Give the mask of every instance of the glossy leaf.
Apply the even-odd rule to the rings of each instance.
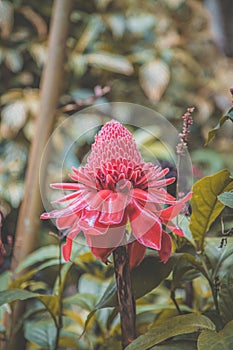
[[[233,108],[231,108],[226,115],[221,117],[218,123],[213,129],[209,131],[208,136],[206,143],[206,145],[213,139],[217,132],[222,126],[225,122],[225,121],[230,120],[233,122]]]
[[[192,233],[194,239],[197,243],[202,251],[203,249],[205,236],[209,229],[211,225],[222,211],[224,206],[218,199],[218,195],[229,190],[233,189],[233,179],[229,178],[230,174],[228,170],[225,169],[211,176],[208,176],[196,182],[193,187],[193,196],[191,200],[192,213],[190,221],[190,229]]]
[[[145,334],[140,336],[129,345],[126,348],[126,350],[146,350],[157,344],[158,344],[167,339],[173,337],[177,335],[191,333],[199,331],[204,329],[211,330],[215,330],[215,326],[210,319],[204,316],[200,315],[192,314],[184,315],[173,317],[161,322],[159,325],[153,326]]]
[[[229,192],[225,192],[218,196],[218,200],[222,202],[225,206],[227,206],[231,208],[233,208],[233,191]]]
[[[164,93],[168,85],[170,78],[170,73],[169,68],[166,63],[161,60],[155,60],[144,64],[140,69],[139,76],[139,80],[142,87],[147,97],[151,100],[155,101],[159,101]]]
[[[232,350],[233,348],[233,321],[230,321],[220,332],[216,333],[215,331],[210,330],[206,330],[201,333],[198,339],[198,350]]]

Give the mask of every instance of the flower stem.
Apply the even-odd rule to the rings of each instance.
[[[114,261],[114,266],[116,279],[118,300],[120,316],[121,321],[122,339],[122,347],[123,349],[129,344],[136,338],[136,314],[135,301],[132,292],[131,280],[129,262],[128,249],[128,245],[122,245],[117,248],[113,253]]]

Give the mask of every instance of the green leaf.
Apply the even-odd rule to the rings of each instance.
[[[85,310],[91,311],[93,310],[95,305],[96,305],[97,300],[97,296],[92,294],[86,293],[77,293],[69,297],[63,299],[63,304],[64,308],[68,308],[71,305],[77,305]]]
[[[211,225],[222,211],[224,206],[218,199],[218,195],[226,191],[233,189],[233,179],[230,178],[229,170],[225,169],[211,176],[208,176],[196,182],[193,187],[193,196],[191,200],[192,212],[190,223],[190,229],[194,238],[201,250],[203,250],[205,235],[208,231]]]
[[[231,208],[233,208],[233,192],[231,191],[229,192],[225,192],[218,196],[218,200],[222,202],[225,206],[227,206]]]
[[[170,79],[170,72],[169,67],[166,63],[161,60],[156,59],[150,62],[145,63],[140,69],[139,74],[139,80],[142,87],[147,97],[151,100],[155,101],[159,101],[164,93],[169,83]]]
[[[26,290],[18,289],[10,289],[12,290],[7,290],[0,292],[0,306],[6,303],[10,303],[16,300],[26,300],[28,299],[37,297],[39,294],[33,293]]]
[[[211,330],[215,330],[215,326],[210,319],[204,316],[200,315],[192,314],[184,315],[174,317],[167,319],[156,326],[152,326],[145,334],[140,336],[129,345],[126,348],[126,350],[146,350],[155,345],[158,344],[167,339],[173,337],[177,335],[196,332],[204,329]]]
[[[18,266],[16,270],[17,273],[21,271],[26,268],[38,263],[43,262],[46,260],[53,259],[58,259],[59,257],[59,247],[56,245],[50,245],[38,249],[26,257]]]
[[[175,340],[170,342],[168,343],[170,344],[163,344],[154,346],[156,347],[151,348],[151,350],[195,350],[197,349],[196,345],[196,341],[192,340]]]
[[[225,122],[227,120],[231,120],[233,123],[233,108],[231,108],[226,115],[221,117],[218,123],[213,129],[209,131],[206,143],[204,144],[207,145],[215,136],[215,135],[217,132],[222,126]]]
[[[89,64],[112,72],[119,73],[126,75],[131,75],[134,71],[133,67],[129,61],[125,57],[118,55],[111,54],[107,52],[101,51],[101,52],[90,54],[85,55],[86,58]]]
[[[39,345],[40,346],[44,349],[48,349],[53,350],[55,342],[57,330],[52,322],[46,319],[42,319],[40,320],[30,320],[26,322],[25,321],[24,331],[24,335],[27,340],[34,343]]]
[[[232,289],[233,283],[233,272],[232,270],[228,270],[224,275],[221,280],[221,287],[219,293],[219,306],[220,312],[225,323],[226,322],[233,320],[233,312],[232,314],[233,306],[233,287]]]
[[[137,299],[143,296],[148,293],[159,285],[170,273],[174,264],[175,260],[171,257],[166,264],[162,263],[160,259],[157,255],[147,255],[139,266],[132,270],[131,274],[132,284],[132,288],[134,296]],[[117,300],[115,278],[110,283],[104,294],[96,306],[96,310],[105,307],[115,307],[118,305]]]
[[[232,350],[233,348],[233,321],[231,321],[219,332],[218,333],[214,331],[210,330],[206,330],[201,333],[198,339],[198,350]]]

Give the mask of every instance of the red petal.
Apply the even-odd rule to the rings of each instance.
[[[105,235],[97,236],[85,234],[86,239],[88,244],[91,249],[93,254],[104,262],[106,263],[108,257],[116,247],[120,245],[124,236],[125,230],[125,225],[121,225],[123,226],[114,227],[110,227]]]
[[[191,198],[192,194],[190,191],[184,198],[183,198],[174,203],[175,204],[161,211],[160,216],[164,221],[168,221],[172,219],[178,215],[183,209],[185,205],[185,201],[186,202]]]
[[[80,228],[84,231],[85,234],[92,235],[100,235],[105,234],[109,227],[110,226],[99,222],[99,218],[100,212],[97,210],[89,210],[85,209],[82,211],[82,215],[79,224],[80,224]]]
[[[146,247],[138,242],[139,241],[134,241],[128,245],[129,258],[129,262],[130,266],[131,269],[139,265],[143,259],[145,255],[146,249]]]
[[[73,215],[63,217],[59,217],[56,221],[56,225],[59,230],[61,230],[72,226],[74,223],[79,217],[77,214],[71,214]]]
[[[72,243],[74,238],[75,240],[75,238],[79,232],[80,231],[76,231],[76,232],[71,233],[70,232],[66,238],[66,242],[62,247],[62,253],[65,260],[68,261],[70,260],[70,256],[72,251]]]
[[[174,224],[174,223],[170,221],[166,223],[166,226],[170,231],[179,236],[184,236],[183,230]]]
[[[135,200],[133,205],[132,203],[128,210],[129,217],[132,231],[138,242],[144,245],[153,249],[160,250],[161,246],[161,240],[162,230],[161,223],[158,218],[146,209],[146,207],[141,207]]]
[[[126,194],[120,193],[112,192],[110,196],[105,200],[103,201],[100,215],[99,220],[99,222],[109,225],[122,223],[120,222],[122,221],[124,214],[128,197]]]
[[[80,189],[82,185],[75,183],[53,183],[55,184],[51,184],[50,187],[55,189],[72,190],[76,190],[76,191]]]
[[[169,258],[171,254],[172,248],[172,241],[170,235],[164,231],[163,231],[162,235],[161,246],[161,250],[159,251],[159,255],[162,262],[165,263],[166,263]]]

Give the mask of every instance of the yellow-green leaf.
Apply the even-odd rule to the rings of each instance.
[[[218,197],[221,193],[229,191],[233,189],[233,181],[228,170],[225,169],[211,176],[208,176],[200,180],[194,184],[193,189],[193,196],[191,200],[192,212],[190,223],[190,229],[192,233],[194,239],[197,243],[201,250],[203,250],[205,235],[208,231],[211,225],[215,220],[224,208],[224,204],[218,200]]]
[[[201,333],[198,339],[198,350],[232,350],[233,348],[233,321],[230,321],[224,328],[224,329],[217,333],[217,332],[210,330],[206,330]]]

